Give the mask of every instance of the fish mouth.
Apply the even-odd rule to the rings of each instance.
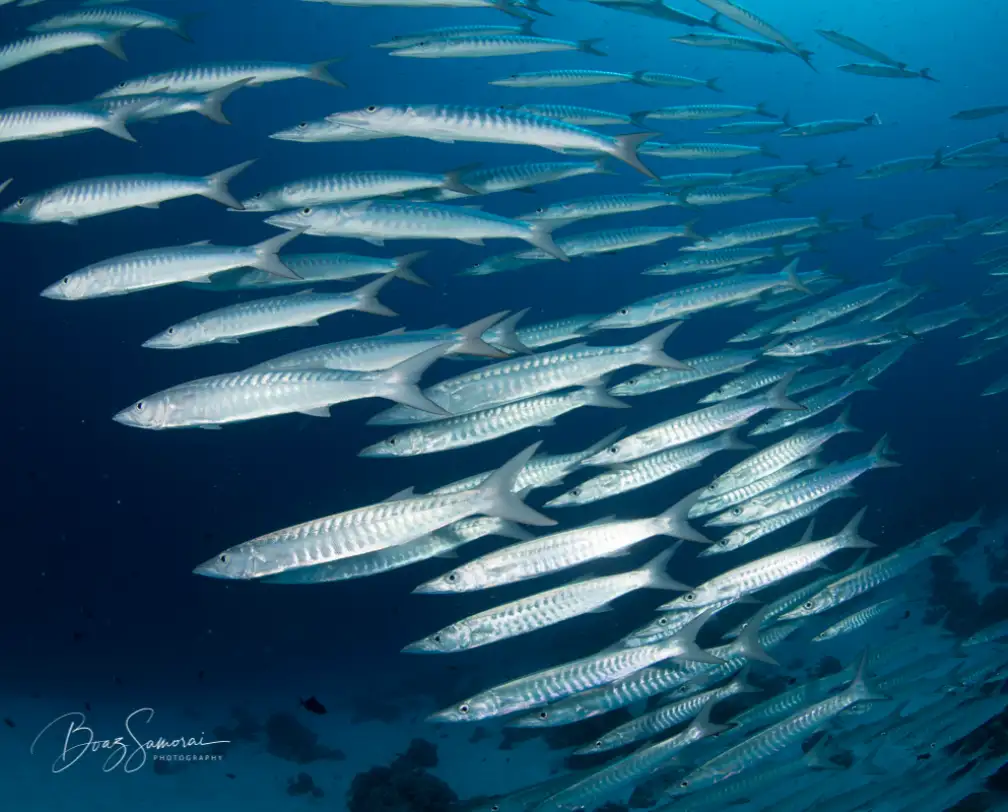
[[[38,294],[42,297],[53,300],[66,300],[69,298],[63,294],[58,283],[54,283],[43,290]]]
[[[419,640],[405,646],[399,651],[406,654],[433,654],[440,653],[440,650],[427,640]]]
[[[265,219],[264,222],[269,225],[287,230],[291,230],[300,227],[285,215],[274,215]]]
[[[112,417],[113,421],[126,426],[140,426],[133,420],[131,412],[132,406],[117,413]]]

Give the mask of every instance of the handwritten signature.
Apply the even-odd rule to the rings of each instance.
[[[70,768],[88,754],[106,753],[106,757],[102,767],[103,772],[110,773],[121,767],[125,773],[135,773],[144,766],[151,751],[187,750],[230,744],[228,740],[205,741],[202,732],[199,737],[181,737],[173,739],[158,738],[143,740],[134,730],[134,723],[149,724],[155,715],[153,708],[145,707],[133,711],[125,719],[125,735],[109,739],[99,739],[92,728],[88,726],[86,716],[79,712],[66,713],[53,720],[41,730],[32,743],[30,753],[35,756],[37,746],[46,734],[61,727],[64,722],[67,726],[61,752],[52,765],[52,774],[58,774]]]

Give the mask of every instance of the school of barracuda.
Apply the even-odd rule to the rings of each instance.
[[[376,575],[437,557],[455,557],[467,543],[490,536],[515,539],[417,586],[416,594],[456,594],[527,582],[529,594],[461,619],[403,647],[406,653],[449,654],[523,635],[596,611],[639,589],[664,593],[654,620],[618,639],[599,639],[596,653],[492,685],[430,716],[441,724],[500,719],[507,725],[536,729],[566,725],[630,707],[632,716],[574,754],[612,753],[612,758],[474,806],[492,811],[590,811],[645,786],[670,810],[944,810],[976,791],[1008,758],[973,733],[1007,709],[1008,621],[961,639],[915,610],[929,595],[914,576],[981,524],[981,511],[880,553],[862,531],[856,484],[868,473],[894,466],[887,437],[867,437],[859,454],[837,459],[829,441],[859,431],[851,406],[929,332],[955,326],[967,343],[958,364],[978,363],[1008,346],[1008,304],[976,312],[969,303],[911,313],[932,288],[879,268],[870,282],[856,283],[817,267],[809,256],[822,236],[862,227],[881,240],[930,239],[894,254],[884,266],[906,266],[964,240],[984,246],[974,263],[993,277],[1008,275],[1008,244],[991,248],[983,242],[1008,232],[1008,216],[944,213],[898,222],[807,213],[760,221],[746,219],[745,200],[786,197],[789,189],[850,167],[849,161],[787,165],[785,137],[816,137],[886,127],[884,111],[812,122],[793,121],[786,100],[737,99],[719,78],[673,75],[642,64],[605,69],[603,39],[564,40],[562,12],[533,0],[312,0],[333,6],[372,7],[394,21],[394,7],[429,8],[434,24],[453,20],[444,9],[485,9],[481,22],[396,34],[368,55],[389,72],[411,59],[484,58],[567,52],[585,54],[585,63],[543,61],[535,71],[499,75],[490,85],[521,90],[483,108],[458,103],[443,85],[435,101],[342,109],[333,64],[256,61],[191,65],[180,50],[178,68],[124,80],[81,104],[0,110],[0,141],[55,138],[96,130],[133,142],[133,125],[193,111],[222,124],[227,97],[265,83],[305,79],[332,86],[335,113],[274,132],[274,139],[314,144],[397,138],[527,145],[561,154],[516,165],[472,165],[449,171],[355,171],[301,179],[238,199],[228,186],[252,161],[224,168],[193,166],[193,175],[143,174],[75,180],[41,191],[26,176],[6,181],[0,223],[68,223],[193,195],[260,216],[283,232],[252,245],[178,244],[105,259],[56,279],[40,295],[62,302],[116,296],[177,284],[262,295],[193,314],[149,337],[143,346],[163,350],[227,343],[356,311],[394,318],[378,295],[392,281],[428,284],[414,270],[426,251],[388,258],[342,253],[288,253],[312,236],[353,238],[379,247],[387,240],[509,241],[511,248],[457,274],[534,273],[537,265],[669,242],[664,263],[623,269],[655,278],[653,295],[600,312],[529,324],[526,312],[471,313],[463,326],[385,332],[311,347],[145,395],[113,417],[128,428],[210,428],[286,413],[327,417],[335,404],[368,397],[392,402],[369,421],[393,432],[359,452],[367,457],[427,456],[546,426],[581,407],[627,409],[639,397],[691,385],[697,406],[631,430],[587,436],[580,448],[555,454],[548,435],[495,468],[278,529],[219,551],[193,571],[212,578],[311,585]],[[667,26],[670,46],[749,52],[752,59],[796,57],[795,71],[819,71],[846,52],[860,59],[836,69],[873,79],[941,80],[835,29],[801,33],[822,48],[817,57],[775,23],[730,0],[697,0],[691,12],[655,0],[580,0]],[[71,49],[97,46],[124,60],[123,41],[152,28],[189,40],[186,22],[127,3],[93,0],[32,23],[23,37],[0,47],[0,70]],[[903,173],[1008,168],[1004,134],[862,169],[857,178],[876,181]],[[683,319],[717,319],[716,307],[749,307],[752,326],[704,355],[679,359],[671,346]],[[537,90],[622,83],[656,89],[653,109],[611,111],[542,100]],[[554,199],[518,217],[500,216],[466,202],[534,188],[547,195],[561,180],[596,174],[606,192],[574,200]],[[787,640],[824,653],[867,630],[874,636],[838,673],[793,675],[772,653]],[[640,568],[589,578],[581,568],[663,535],[671,543]],[[662,141],[666,128],[702,120],[709,136],[768,139],[756,144]],[[600,222],[657,208],[681,209],[678,225],[600,227]],[[704,489],[668,496],[675,475],[709,460],[721,470]],[[669,562],[696,556],[716,565],[704,583],[682,583],[668,573]],[[661,483],[651,515],[620,514],[616,496]],[[724,160],[725,171],[658,175],[657,163],[673,160]],[[848,499],[849,521],[831,533],[813,524],[822,506]],[[733,204],[739,212],[730,228],[704,229],[704,207]],[[614,499],[613,517],[579,524],[577,507]],[[781,549],[768,546],[777,530],[808,520],[802,540]],[[971,121],[1008,113],[1008,104],[960,111],[952,119]],[[524,502],[532,490],[560,487],[541,511]],[[756,155],[776,163],[737,169],[731,160]],[[753,687],[750,670],[780,687],[775,693]],[[617,331],[648,326],[651,332],[628,343]],[[326,290],[326,284],[368,278],[355,289]],[[1008,374],[977,395],[1008,391]],[[537,580],[557,573],[567,579],[545,590]]]

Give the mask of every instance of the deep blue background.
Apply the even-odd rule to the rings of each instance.
[[[296,251],[348,250],[388,256],[432,247],[418,271],[436,284],[430,291],[394,283],[382,295],[402,320],[343,313],[313,331],[294,330],[226,345],[170,353],[141,349],[140,342],[176,321],[234,300],[235,296],[179,288],[77,304],[43,300],[37,292],[66,272],[113,254],[210,238],[219,243],[248,244],[273,235],[255,214],[242,215],[196,198],[86,221],[77,226],[1,226],[5,283],[3,424],[6,479],[3,533],[5,623],[0,624],[0,680],[71,696],[120,676],[129,692],[202,669],[221,684],[299,669],[343,675],[397,667],[430,681],[447,665],[440,658],[404,660],[399,646],[487,603],[487,596],[443,600],[408,595],[412,586],[444,568],[444,561],[364,582],[299,589],[196,579],[190,568],[227,546],[281,526],[381,499],[410,484],[424,489],[497,464],[535,438],[552,451],[577,450],[624,422],[636,429],[693,406],[702,386],[634,399],[632,412],[579,411],[557,427],[442,456],[397,461],[357,459],[358,450],[384,434],[363,424],[381,403],[339,406],[330,421],[287,416],[210,432],[144,432],[115,425],[110,416],[139,397],[187,379],[235,368],[306,345],[405,326],[464,323],[497,309],[532,307],[528,320],[603,311],[663,289],[668,282],[636,272],[675,251],[674,243],[605,258],[536,266],[496,277],[458,278],[454,273],[510,245],[390,244],[383,251],[362,243],[299,239]],[[943,2],[753,2],[753,8],[817,51],[818,75],[792,57],[704,52],[667,42],[678,27],[565,0],[546,0],[557,16],[536,21],[540,34],[573,38],[604,36],[607,60],[578,54],[446,62],[394,59],[368,45],[416,29],[499,19],[494,11],[352,9],[284,0],[245,3],[205,0],[190,45],[162,31],[127,35],[128,64],[92,48],[0,72],[2,106],[86,100],[124,78],[201,61],[238,59],[315,60],[344,56],[332,71],[350,85],[346,91],[303,80],[240,91],[225,107],[235,126],[221,127],[193,115],[132,126],[138,145],[95,132],[70,139],[0,146],[0,174],[16,177],[1,202],[78,177],[152,171],[202,175],[254,156],[260,160],[231,186],[238,196],[304,175],[353,169],[443,170],[475,161],[500,164],[556,157],[533,148],[409,141],[306,145],[268,140],[267,133],[335,111],[382,103],[515,103],[527,100],[581,103],[622,112],[688,102],[759,103],[799,120],[879,114],[885,126],[831,139],[774,141],[786,163],[847,157],[856,169],[830,174],[793,192],[793,203],[755,202],[705,211],[700,230],[772,216],[807,216],[826,210],[849,219],[870,211],[884,227],[913,216],[961,209],[969,217],[1005,211],[1004,198],[981,192],[998,174],[967,169],[857,182],[853,175],[873,163],[990,137],[1000,121],[950,122],[956,109],[1006,102],[1005,8],[993,0],[953,11]],[[871,508],[863,534],[893,546],[983,505],[1000,514],[1004,499],[1005,400],[977,396],[1004,369],[1002,357],[961,369],[953,364],[966,349],[953,328],[930,335],[878,383],[881,391],[856,396],[853,418],[867,433],[835,442],[830,454],[855,453],[888,430],[904,468],[867,475],[856,487]],[[536,91],[490,87],[493,77],[553,66],[662,71],[723,79],[724,95],[626,86]],[[946,305],[980,293],[987,280],[970,259],[998,242],[975,237],[907,271],[911,281],[932,280],[940,289],[917,307]],[[854,60],[815,36],[814,27],[839,28],[934,73],[942,83],[875,80],[836,72],[832,67]],[[854,282],[882,279],[881,260],[906,244],[880,243],[857,229],[823,240],[825,252],[802,260],[803,269],[822,261]],[[568,525],[608,514],[649,515],[710,478],[726,456],[709,466],[610,503],[554,514]],[[714,350],[753,318],[744,308],[705,313],[678,331],[668,350],[679,358]],[[550,640],[569,640],[585,627],[576,623],[452,661],[466,669],[505,655],[515,673],[549,658]],[[638,188],[641,178],[620,166],[617,177],[586,177],[539,189],[541,201]],[[51,2],[30,9],[0,8],[3,40],[63,4]],[[487,210],[512,216],[537,205],[535,197],[510,194],[486,199]],[[657,172],[720,171],[723,165],[649,160]],[[670,207],[640,215],[636,223],[679,223],[687,217]],[[699,140],[704,126],[669,125],[666,140]],[[624,631],[647,615],[584,621]],[[674,577],[692,583],[704,574],[683,556]],[[177,13],[200,5],[152,2],[149,8]],[[598,342],[624,343],[637,334],[601,333]],[[464,367],[445,363],[434,374],[452,375]],[[482,673],[481,684],[510,675]],[[755,158],[729,167],[763,165]],[[837,505],[835,523],[850,513]]]

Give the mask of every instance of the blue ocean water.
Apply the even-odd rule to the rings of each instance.
[[[410,484],[422,491],[497,465],[535,439],[552,453],[579,450],[621,425],[636,430],[694,407],[705,383],[633,400],[629,411],[580,410],[551,426],[466,450],[402,460],[359,459],[356,452],[388,433],[364,422],[382,406],[369,400],[337,406],[329,421],[294,415],[230,426],[221,431],[142,432],[112,423],[112,415],[138,398],[179,382],[249,365],[305,346],[393,329],[462,324],[496,310],[529,308],[528,323],[580,313],[604,313],[673,285],[638,272],[675,252],[673,243],[483,277],[457,276],[458,272],[514,244],[386,243],[298,238],[297,251],[343,250],[386,257],[430,248],[416,269],[431,289],[394,282],[381,295],[400,318],[343,313],[310,330],[288,330],[242,342],[175,352],[144,350],[140,342],[176,321],[252,295],[173,287],[122,297],[67,304],[38,297],[40,289],[73,270],[115,254],[204,240],[243,246],[275,235],[260,217],[192,198],[66,225],[4,225],[6,389],[2,404],[8,474],[4,549],[6,609],[0,651],[0,734],[12,741],[0,775],[30,774],[50,799],[66,792],[28,750],[41,721],[85,707],[114,725],[121,708],[152,707],[169,716],[199,702],[209,707],[197,725],[227,724],[234,705],[261,717],[284,710],[313,725],[297,701],[312,694],[332,708],[395,705],[407,721],[482,688],[603,646],[651,617],[654,596],[636,595],[607,615],[592,615],[468,654],[411,658],[398,652],[403,645],[489,604],[484,593],[442,599],[408,594],[447,566],[438,559],[377,578],[323,586],[287,587],[197,578],[191,568],[221,550],[272,529],[384,499]],[[487,166],[558,158],[536,148],[417,140],[300,144],[268,139],[275,130],[369,104],[558,102],[626,112],[678,103],[766,103],[796,121],[880,115],[882,126],[819,139],[747,138],[744,143],[770,142],[785,163],[849,161],[854,169],[832,171],[787,193],[790,202],[764,199],[700,211],[700,232],[760,219],[816,215],[856,219],[869,212],[882,227],[927,214],[961,212],[965,218],[1007,214],[1004,193],[982,191],[1001,176],[996,170],[952,169],[860,182],[854,175],[876,163],[991,138],[1007,119],[951,120],[958,110],[1005,102],[1007,8],[997,2],[805,2],[751,0],[751,8],[815,51],[816,73],[791,56],[709,51],[669,43],[681,26],[571,0],[545,0],[553,16],[534,16],[538,34],[568,39],[603,37],[607,58],[569,53],[474,60],[397,60],[369,46],[390,36],[442,25],[480,23],[503,16],[488,9],[349,8],[291,0],[148,2],[149,9],[175,15],[196,11],[190,44],[163,32],[129,32],[126,64],[92,47],[0,71],[2,107],[81,102],[127,78],[199,62],[253,59],[307,62],[342,57],[331,71],[349,85],[345,90],[302,79],[242,90],[225,104],[230,128],[190,115],[130,124],[136,145],[95,132],[62,139],[2,144],[0,174],[14,176],[0,203],[61,183],[101,175],[156,172],[202,175],[254,157],[231,187],[238,197],[302,176],[359,169],[442,171],[478,162]],[[830,446],[832,458],[848,458],[887,432],[903,468],[870,474],[857,484],[858,501],[870,509],[861,533],[888,551],[981,507],[991,527],[1004,512],[1004,400],[979,393],[1005,371],[1003,356],[956,367],[966,348],[960,324],[928,335],[854,404],[854,421],[864,432]],[[1001,301],[980,295],[992,280],[972,260],[1000,243],[996,237],[973,237],[904,270],[906,280],[936,285],[916,313],[967,300],[987,314]],[[555,67],[661,71],[703,78],[718,76],[725,94],[623,85],[541,90],[493,87],[488,81],[516,72]],[[880,262],[900,247],[859,228],[823,237],[800,268],[826,267],[854,285],[891,274]],[[611,515],[653,515],[725,468],[718,458],[648,489],[556,516],[566,527]],[[835,71],[854,58],[816,37],[815,28],[836,28],[934,73],[940,82],[875,79]],[[488,211],[514,217],[544,202],[641,188],[642,177],[619,165],[614,175],[585,177],[485,200]],[[667,349],[679,359],[714,350],[755,319],[747,307],[694,315],[678,330]],[[965,634],[1005,616],[1006,594],[995,590],[982,608],[961,580],[933,600],[951,612],[950,627]],[[52,0],[34,7],[0,7],[5,41],[24,36],[26,25],[69,5]],[[760,157],[724,162],[644,160],[659,174],[758,167],[771,161]],[[622,217],[625,224],[677,225],[698,215],[674,207]],[[658,122],[662,141],[705,140],[706,122]],[[616,572],[645,561],[665,543],[653,538],[626,560],[604,561],[590,573]],[[674,577],[695,584],[717,571],[687,557]],[[838,530],[852,509],[838,502],[819,521]],[[642,337],[648,329],[599,336],[614,345]],[[48,808],[22,790],[17,809]],[[356,734],[350,728],[332,745],[352,751]],[[432,380],[470,367],[443,362]],[[508,587],[493,595],[509,601],[523,591]],[[795,542],[804,528],[796,525],[780,534]],[[871,356],[864,348],[849,357],[856,365]],[[105,793],[103,810],[121,808]],[[247,788],[256,778],[234,769]],[[473,555],[500,542],[480,541]],[[684,11],[709,13],[683,0]]]

